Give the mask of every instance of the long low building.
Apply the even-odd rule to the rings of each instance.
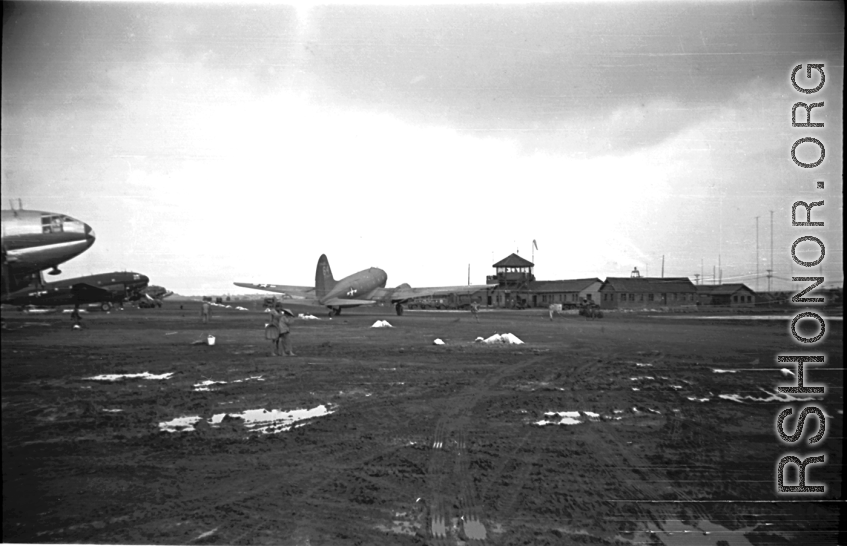
[[[576,307],[583,301],[597,301],[602,281],[598,278],[542,281],[533,281],[528,284],[527,291],[521,295],[534,307],[546,307],[552,304],[560,304],[564,307]]]
[[[697,289],[690,279],[683,277],[672,278],[668,277],[608,277],[599,289],[599,303],[602,308],[609,309],[638,309],[666,307],[696,306],[698,298]]]
[[[726,306],[733,307],[752,307],[756,305],[756,293],[743,283],[731,283],[733,284],[703,285],[696,286],[698,296],[698,300],[701,305]]]

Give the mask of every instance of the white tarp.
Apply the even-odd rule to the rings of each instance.
[[[386,327],[389,328],[393,327],[391,324],[384,320],[377,320],[372,326],[372,328],[382,328]]]
[[[300,313],[298,316],[298,318],[306,320],[320,320],[319,318],[311,314],[307,315]]]
[[[483,340],[484,343],[488,343],[519,344],[523,344],[524,342],[509,332],[505,334],[495,334],[488,338]]]
[[[444,345],[445,343],[444,341],[439,338],[436,338],[433,342],[433,344],[438,345]]]

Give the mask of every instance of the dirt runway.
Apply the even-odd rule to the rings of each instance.
[[[782,444],[774,424],[784,407],[802,408],[804,403],[775,394],[777,386],[797,380],[781,371],[775,355],[806,352],[791,340],[786,321],[675,320],[611,313],[596,322],[569,315],[549,321],[546,310],[480,312],[479,322],[464,312],[409,312],[399,318],[388,308],[353,310],[331,320],[296,320],[292,329],[295,358],[274,358],[262,331],[267,316],[257,311],[218,310],[206,326],[194,306],[182,311],[170,302],[167,308],[87,314],[83,330],[72,330],[67,315],[29,315],[5,310],[2,349],[3,541],[28,543],[205,544],[837,544],[842,493],[843,387],[843,322],[830,322],[823,348],[826,363],[806,366],[806,384],[825,384],[826,394],[814,397],[826,415],[826,439],[815,447]],[[825,453],[825,463],[806,467],[806,482],[827,484],[827,494],[813,498],[775,494],[776,462],[788,453]],[[473,339],[509,332],[526,342],[522,345],[485,345]],[[377,319],[386,319],[394,328],[370,328]],[[215,345],[200,343],[212,334]]]

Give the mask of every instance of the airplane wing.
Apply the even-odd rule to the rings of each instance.
[[[293,299],[310,298],[315,298],[316,296],[314,287],[304,286],[265,284],[258,284],[234,282],[236,286],[284,294],[292,296]]]
[[[374,300],[355,299],[339,298],[330,298],[322,302],[322,305],[334,307],[350,307],[366,305],[372,305],[378,302]]]
[[[98,302],[108,300],[112,297],[112,293],[110,291],[85,283],[77,283],[72,286],[71,289],[75,297],[81,301],[86,302]]]
[[[486,290],[498,286],[497,284],[486,284],[482,285],[466,285],[439,287],[422,287],[418,288],[404,287],[399,287],[389,294],[392,301],[403,301],[414,298],[433,296],[445,296],[453,294],[458,295],[472,294],[482,290]]]

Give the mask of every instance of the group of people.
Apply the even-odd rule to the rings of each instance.
[[[290,310],[283,307],[281,302],[277,302],[274,306],[270,308],[271,320],[271,324],[267,325],[265,329],[265,333],[266,339],[272,341],[273,347],[272,356],[296,356],[293,352],[289,335],[290,331],[291,319],[295,316]]]

